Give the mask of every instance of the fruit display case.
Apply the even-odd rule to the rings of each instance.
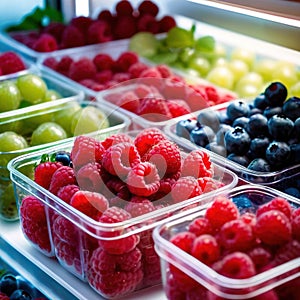
[[[71,200],[63,200],[30,179],[22,172],[22,168],[34,165],[40,161],[41,155],[45,155],[45,151],[39,151],[10,161],[9,167],[14,185],[18,205],[21,213],[20,224],[24,235],[32,247],[38,250],[46,256],[56,258],[62,267],[89,285],[104,298],[119,298],[141,289],[157,285],[161,282],[160,269],[157,256],[153,249],[152,232],[153,228],[167,217],[173,218],[178,214],[186,214],[189,208],[206,201],[209,195],[232,189],[238,183],[235,175],[212,164],[211,167],[214,171],[214,177],[209,180],[212,185],[203,185],[203,192],[189,191],[177,194],[161,191],[155,196],[156,189],[146,193],[143,188],[133,187],[141,180],[136,178],[133,183],[129,183],[135,175],[135,166],[131,171],[124,182],[114,176],[106,182],[108,174],[104,175],[105,186],[101,182],[101,192],[90,193],[98,184],[92,181],[95,176],[84,179],[82,171],[88,167],[92,170],[91,162],[76,171],[80,190],[72,185],[75,189]],[[41,231],[37,240],[29,231],[31,227],[24,217],[27,213],[25,207],[30,211],[31,201],[36,202],[35,208],[45,210],[46,215],[41,211]],[[99,209],[86,211],[75,204],[85,193],[87,197],[101,197]],[[63,151],[70,151],[73,158],[78,157],[78,145],[71,143],[67,143],[48,150],[47,155]],[[109,147],[103,155],[104,158],[114,149],[121,151],[122,147],[128,147],[129,142],[124,142]],[[108,259],[111,266],[107,269],[98,268],[98,264],[94,264],[99,259],[105,266]],[[130,259],[134,261],[132,270],[127,264]],[[141,167],[151,164],[144,162],[135,165]],[[133,194],[127,199],[126,187]],[[121,281],[117,280],[118,275],[128,278]],[[106,145],[112,139],[109,137],[102,142]],[[126,159],[126,153],[122,153],[122,160]],[[76,166],[78,161],[73,159],[72,164]],[[112,284],[106,280],[117,279]],[[172,148],[169,140],[164,140],[168,145]],[[103,157],[102,165],[107,167]],[[73,252],[75,239],[77,245]],[[148,185],[153,179],[151,174]],[[101,274],[99,278],[94,272]],[[119,160],[115,157],[114,164]],[[82,143],[80,138],[76,143]],[[50,190],[55,187],[50,184]],[[116,262],[111,265],[112,259]],[[142,190],[145,196],[141,196]],[[71,201],[69,205],[66,201]],[[176,190],[175,183],[173,187]]]
[[[299,246],[299,232],[295,226],[291,231],[292,220],[297,220],[300,205],[299,200],[284,193],[258,185],[244,185],[233,189],[227,194],[215,197],[212,202],[199,208],[189,215],[156,227],[153,234],[156,250],[160,257],[161,261],[164,290],[168,299],[172,300],[179,296],[184,299],[197,295],[201,295],[201,299],[268,299],[279,299],[298,298],[299,270],[299,252],[295,251],[292,255],[292,249]],[[248,235],[239,234],[233,224],[245,233],[242,227],[253,226],[255,234],[261,242],[253,245]],[[273,213],[276,218],[282,220],[281,229],[269,218]],[[280,239],[280,235],[284,232],[286,227],[289,234]],[[225,218],[220,218],[217,214],[227,211]],[[272,233],[272,226],[277,228],[276,232]],[[239,243],[240,236],[243,236],[243,242]],[[217,240],[216,231],[220,235]],[[220,246],[220,253],[216,248]],[[261,253],[261,260],[257,258]],[[269,251],[271,246],[274,252]],[[245,225],[239,227],[238,223]]]

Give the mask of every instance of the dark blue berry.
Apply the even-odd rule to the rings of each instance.
[[[284,84],[283,84],[280,82],[273,82],[265,89],[264,94],[268,101],[270,106],[274,107],[278,106],[282,106],[282,105],[286,99],[287,95],[287,89]]]
[[[282,141],[287,141],[289,138],[293,130],[294,125],[293,121],[282,114],[278,114],[280,115],[275,115],[271,117],[268,121],[268,129],[269,133],[275,140]]]
[[[263,158],[265,157],[265,153],[270,141],[268,137],[258,137],[251,140],[250,147],[251,155],[256,158],[260,157]]]
[[[282,112],[282,107],[267,107],[264,111],[263,113],[266,118],[267,116],[267,119],[269,119],[274,115],[283,113]]]
[[[181,137],[183,137],[187,139],[189,139],[190,135],[190,133],[197,125],[197,120],[193,119],[186,119],[184,120],[180,120],[176,125],[176,134]]]
[[[299,144],[294,144],[290,145],[291,154],[290,161],[294,163],[292,164],[296,164],[300,163],[300,144],[298,143]]]
[[[27,293],[31,295],[32,298],[36,298],[37,296],[37,289],[28,281],[23,277],[19,275],[16,276],[17,284],[18,289],[26,291]]]
[[[253,102],[254,107],[255,107],[259,109],[264,110],[268,105],[269,107],[269,102],[266,98],[265,94],[263,93],[262,93],[256,97]]]
[[[222,110],[224,111],[220,111],[219,114],[219,118],[220,124],[229,125],[233,124],[232,123],[232,122],[228,117],[226,110]]]
[[[295,134],[300,140],[299,136],[300,138],[300,117],[299,117],[295,120],[294,125]]]
[[[12,273],[7,273],[1,277],[0,284],[0,291],[4,293],[9,296],[13,293],[13,291],[17,289],[17,281],[15,275],[11,274]]]
[[[232,125],[232,127],[234,127],[238,126],[243,128],[247,128],[246,127],[249,121],[249,118],[247,117],[240,117],[236,119],[235,119]]]
[[[285,115],[289,118],[294,121],[298,118],[300,117],[300,98],[293,96],[295,97],[291,97],[284,102],[282,110]]]
[[[247,117],[250,111],[249,106],[246,102],[239,100],[238,100],[230,103],[227,107],[227,115],[230,120],[233,121],[239,117],[243,117],[243,116]]]
[[[264,113],[262,112],[264,111],[258,108],[254,108],[256,107],[252,108],[251,109],[249,112],[249,117],[253,115],[259,113],[260,114]]]
[[[268,162],[274,166],[278,165],[282,165],[284,162],[287,166],[288,165],[291,152],[291,150],[289,146],[284,142],[276,141],[272,141],[269,145],[266,150],[266,158]]]
[[[219,116],[218,112],[212,109],[207,109],[209,110],[204,110],[199,113],[197,117],[197,120],[199,124],[208,126],[212,128],[215,132],[218,130],[220,123]]]
[[[64,165],[67,166],[71,165],[70,164],[71,159],[70,158],[70,154],[64,151],[60,151],[62,152],[57,152],[55,157],[55,161],[60,162]]]
[[[217,133],[216,134],[216,142],[220,145],[224,146],[225,145],[225,141],[224,139],[226,132],[233,129],[234,128],[229,125],[225,124],[221,124],[219,129]]]
[[[232,153],[228,155],[227,158],[228,159],[231,161],[232,161],[240,165],[247,167],[249,164],[249,160],[247,156],[245,155],[237,155],[233,153]]]
[[[21,289],[17,289],[11,294],[10,299],[11,300],[31,300],[33,299],[31,295],[28,292]]]
[[[253,160],[252,160],[248,166],[247,168],[250,170],[260,172],[270,172],[271,170],[270,164],[264,159],[262,158],[257,158]]]
[[[202,147],[206,147],[206,145],[214,140],[215,136],[214,131],[208,126],[202,126],[200,125],[193,129],[190,134],[190,140],[196,144]]]
[[[247,124],[246,128],[245,128],[250,136],[252,137],[265,136],[268,134],[268,120],[264,115],[260,114],[254,114],[249,118],[249,122]]]
[[[290,187],[286,189],[285,188],[284,192],[290,195],[299,199],[300,199],[300,192],[297,188],[293,187]]]
[[[227,131],[225,135],[225,144],[226,148],[229,153],[233,153],[239,155],[244,155],[249,149],[250,144],[251,140],[249,135],[246,131],[246,130],[241,127],[236,127],[231,130]]]
[[[232,200],[238,208],[240,210],[247,208],[252,208],[253,206],[253,204],[251,200],[245,195],[238,195],[240,196],[236,196],[232,198]]]
[[[215,142],[212,142],[206,145],[206,149],[211,151],[224,157],[226,157],[227,153],[227,152],[224,146],[220,145]]]

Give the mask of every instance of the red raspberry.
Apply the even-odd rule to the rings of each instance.
[[[299,258],[300,248],[300,242],[296,240],[291,240],[291,241],[284,245],[279,248],[276,253],[273,262],[274,266],[277,266],[294,259]]]
[[[71,206],[83,213],[89,217],[97,221],[102,214],[108,207],[109,206],[108,201],[103,195],[95,192],[85,191],[77,191],[72,197],[70,203]]]
[[[173,74],[172,70],[171,69],[168,65],[162,64],[160,64],[156,66],[157,70],[161,73],[162,78],[171,78]],[[178,96],[175,97],[178,98]]]
[[[106,182],[106,186],[113,195],[110,196],[111,199],[110,200],[111,206],[118,206],[113,202],[121,203],[119,202],[124,202],[124,200],[129,200],[131,195],[127,186],[125,182],[116,177],[113,177]],[[117,205],[120,206],[121,204]],[[114,198],[111,197],[116,197]]]
[[[214,236],[207,234],[202,234],[202,235],[195,238],[191,251],[191,255],[196,258],[200,261],[207,265],[210,265],[219,259],[220,255],[220,248],[216,239]]]
[[[180,299],[186,299],[186,293],[180,289],[181,284],[178,284],[177,277],[176,279],[172,273],[168,274],[170,273],[167,274],[166,282],[165,291],[167,299],[173,300]],[[203,299],[205,299],[204,297]]]
[[[109,69],[105,70],[104,70],[97,72],[94,78],[96,82],[103,84],[105,84],[111,80],[112,80],[113,76],[113,72]]]
[[[116,133],[118,134],[114,134],[106,138],[101,144],[104,148],[105,149],[107,149],[112,146],[121,143],[125,142],[126,143],[133,143],[133,139],[127,134],[125,133]]]
[[[135,234],[132,234],[126,237],[117,238],[123,233],[123,229],[120,230],[104,231],[99,232],[99,239],[98,241],[100,246],[107,252],[111,254],[118,255],[130,252],[136,247],[140,240],[139,236]],[[131,215],[123,209],[118,207],[109,207],[102,215],[99,219],[99,222],[107,223],[109,224],[120,223],[127,220],[131,219]],[[101,239],[101,237],[107,238],[109,239]]]
[[[225,256],[221,261],[221,266],[218,272],[222,275],[235,279],[242,279],[249,278],[255,275],[256,273],[254,264],[250,257],[246,254],[241,252],[234,252]]]
[[[76,27],[84,33],[86,33],[88,29],[92,24],[93,23],[93,19],[89,17],[85,16],[76,16],[78,17],[73,17],[70,22],[70,25],[74,25]]]
[[[119,57],[117,58],[116,63],[117,66],[119,70],[123,72],[127,72],[130,66],[138,62],[139,60],[138,55],[134,52],[130,51],[126,51],[122,53],[121,53]]]
[[[72,184],[64,186],[58,190],[57,195],[58,197],[64,201],[69,204],[72,197],[78,190],[79,192],[79,186],[74,184]]]
[[[56,170],[63,166],[62,163],[58,162],[44,162],[42,163],[41,163],[35,168],[34,173],[34,181],[41,186],[47,189],[49,189],[49,188],[51,181],[52,176]]]
[[[43,28],[42,32],[45,33],[52,35],[56,40],[57,44],[60,44],[61,42],[63,32],[66,26],[65,24],[58,22],[51,22],[51,23],[47,25],[47,26]]]
[[[137,196],[133,196],[129,202],[125,205],[124,209],[130,213],[132,217],[137,217],[155,210],[153,203],[146,198]]]
[[[159,21],[160,30],[158,31],[163,32],[167,32],[172,28],[176,26],[176,22],[174,18],[171,16],[163,16]]]
[[[37,40],[33,45],[33,49],[36,51],[41,52],[51,52],[59,49],[58,48],[58,47],[56,39],[51,35],[46,33],[43,33]]]
[[[170,242],[185,252],[191,254],[191,253],[196,236],[193,233],[184,231],[186,232],[176,233],[172,238],[171,236]]]
[[[198,88],[190,86],[188,87],[186,91],[186,97],[185,99],[192,111],[195,111],[209,107],[208,103],[208,99],[205,90],[202,89],[198,87]]]
[[[138,7],[138,10],[140,14],[149,14],[155,17],[158,13],[159,11],[159,7],[155,3],[150,0],[145,0],[141,2]]]
[[[157,192],[159,188],[160,182],[159,183],[160,177],[159,179],[158,171],[155,165],[149,162],[142,162],[133,166],[129,172],[126,181],[129,191],[135,195],[140,196],[147,197]]]
[[[2,71],[2,75],[12,74],[13,73],[21,71],[26,69],[26,66],[21,57],[17,54],[11,51],[9,51],[2,53],[0,56],[0,68]]]
[[[100,162],[102,159],[103,154],[105,150],[101,142],[96,140],[96,139],[86,136],[79,136],[75,138],[73,146],[71,152],[71,157],[74,169],[77,170],[84,165],[88,163]]]
[[[141,62],[138,61],[138,62],[131,64],[128,69],[128,73],[130,74],[131,78],[139,78],[140,74],[145,70],[149,68],[148,67],[145,63]]]
[[[143,98],[152,93],[158,92],[155,87],[151,86],[150,86],[146,84],[148,82],[140,83],[140,80],[137,81],[137,85],[134,89],[134,91],[138,97],[139,99]],[[156,90],[155,92],[153,91],[154,89]],[[146,70],[148,68],[147,66]],[[143,79],[142,81],[144,81]]]
[[[300,216],[300,207],[298,208],[293,210],[292,213],[292,217],[291,215],[292,219],[299,217],[297,216]]]
[[[251,226],[251,227],[253,231],[256,223],[256,215],[254,213],[248,212],[244,212],[246,213],[243,213],[240,217],[241,220],[247,224]]]
[[[128,253],[120,255],[111,255],[99,247],[93,253],[89,262],[87,277],[89,284],[102,295],[109,298],[121,297],[124,295],[134,291],[142,281],[143,277],[143,274],[141,266],[141,252],[136,248]]]
[[[115,7],[116,12],[118,16],[125,15],[132,15],[133,11],[133,8],[131,4],[128,0],[122,0],[118,2],[117,3]]]
[[[103,181],[100,174],[101,165],[99,163],[95,162],[93,163],[89,163],[83,166],[77,171],[76,176],[77,181],[79,186],[81,190],[84,190],[94,192],[100,192],[102,189],[103,185]]]
[[[250,257],[254,263],[256,268],[257,272],[261,272],[259,271],[270,263],[272,258],[272,254],[270,251],[263,247],[259,246],[257,246],[247,252],[247,253]]]
[[[156,34],[158,33],[160,29],[160,25],[158,20],[153,16],[149,14],[144,14],[138,18],[137,25],[137,31],[140,32],[151,32],[152,34]]]
[[[112,70],[112,69],[114,65],[114,59],[108,54],[102,53],[100,53],[94,56],[96,57],[93,58],[93,62],[95,65],[98,71],[107,70]]]
[[[292,227],[292,232],[293,238],[294,238],[299,241],[300,241],[300,215],[292,219],[291,223]]]
[[[203,234],[212,234],[213,232],[213,231],[212,227],[207,219],[203,217],[199,217],[195,219],[189,224],[188,231],[198,236],[199,236]]]
[[[134,144],[126,142],[122,142],[124,143],[119,143],[110,147],[106,151],[103,156],[102,160],[102,164],[105,169],[112,175],[116,175],[121,178],[127,175],[130,170],[137,164],[140,162],[140,156]]]
[[[94,78],[96,74],[97,71],[95,66],[91,59],[84,57],[83,57],[79,59],[78,60],[71,63],[68,75],[72,80],[77,81],[88,78]]]
[[[5,294],[6,293],[0,292],[0,300],[10,300],[10,297]]]
[[[185,99],[186,95],[187,86],[185,82],[181,79],[178,78],[174,76],[172,76],[170,77],[165,79],[163,83],[164,83],[162,92],[165,98],[168,99]]]
[[[283,213],[290,219],[292,214],[292,209],[289,203],[286,199],[280,197],[276,197],[271,200],[271,201],[266,203],[258,208],[256,214],[257,218],[258,217],[263,213],[272,210],[277,210],[282,212]]]
[[[205,213],[205,217],[210,221],[210,223],[215,230],[219,230],[223,225],[224,224],[229,221],[238,219],[239,217],[239,212],[237,208],[233,202],[225,196],[216,196],[211,206],[207,209]]]
[[[116,104],[120,107],[134,113],[136,112],[140,104],[139,99],[135,93],[131,91],[127,91],[120,97],[118,102]]]
[[[142,161],[148,161],[152,163],[156,166],[159,171],[161,178],[168,175],[177,173],[181,167],[181,155],[179,147],[174,143],[166,139],[160,141],[150,149],[146,154],[142,156]]]
[[[97,17],[98,20],[105,21],[109,23],[112,23],[114,19],[114,17],[111,11],[107,9],[105,9],[100,11]]]
[[[175,183],[172,187],[171,195],[174,203],[178,203],[195,197],[201,195],[201,190],[196,179],[195,178],[190,176],[185,176],[187,177],[180,177]]]
[[[131,77],[129,76],[131,75],[126,72],[118,72],[114,74],[113,73],[113,77],[112,80],[118,83],[126,82],[126,81],[130,80]]]
[[[251,226],[247,224],[241,220],[233,220],[225,223],[221,228],[219,233],[219,237],[218,241],[223,248],[230,251],[230,252],[235,251],[246,251],[254,246],[254,237]]]
[[[48,230],[46,213],[44,204],[39,200],[33,196],[26,196],[22,201],[20,207],[20,218],[21,222],[22,230],[24,234],[33,244],[37,245],[40,249],[48,254],[51,252],[51,245]]]
[[[68,55],[64,55],[58,62],[56,66],[56,71],[63,74],[63,75],[68,76],[69,71],[70,67],[73,62],[73,59]]]
[[[71,184],[73,184],[77,185],[76,177],[75,176],[74,171],[71,167],[67,166],[62,166],[55,171],[52,176],[50,185],[49,187],[49,191],[54,194],[57,195],[57,193],[61,187]]]
[[[291,224],[289,220],[285,214],[280,211],[276,210],[270,210],[260,214],[258,218],[254,229],[256,235],[260,240],[268,245],[282,245],[286,243],[291,240],[292,232]]]
[[[46,58],[43,62],[43,66],[44,65],[51,69],[56,70],[58,63],[58,62],[55,57],[50,57]],[[1,63],[1,57],[0,59],[0,65]]]
[[[64,30],[62,35],[61,48],[67,48],[80,47],[85,45],[85,39],[84,35],[77,27],[73,25],[68,25]]]
[[[210,158],[209,154],[200,149],[196,149],[192,151],[184,158],[182,166],[182,176],[192,176],[196,178],[207,177],[212,177],[213,173],[213,167]]]
[[[160,130],[154,127],[150,127],[152,128],[147,128],[142,130],[142,131],[137,134],[134,140],[134,143],[141,157],[143,157],[153,146],[157,144],[161,141],[167,139],[166,135]]]
[[[110,24],[104,21],[94,21],[89,27],[87,31],[87,43],[90,44],[94,44],[106,42],[113,40],[113,38]]]
[[[132,16],[124,15],[126,16],[120,16],[116,18],[113,28],[113,33],[114,39],[127,39],[131,37],[137,32],[136,21],[134,17]]]
[[[171,114],[172,118],[178,117],[183,115],[191,113],[191,110],[188,105],[184,100],[176,100],[178,99],[170,100],[170,99],[166,101],[168,108]]]
[[[140,74],[139,78],[148,78],[161,79],[162,77],[161,73],[159,71],[156,67],[150,67],[148,68],[142,72]],[[153,81],[154,83],[156,82],[154,81]],[[160,81],[159,82],[160,84]]]
[[[79,234],[79,230],[78,229],[74,224],[63,216],[59,215],[60,214],[55,214],[52,219],[52,231],[54,236],[63,241],[73,246],[78,247]]]
[[[201,177],[203,178],[198,178],[197,180],[201,189],[203,193],[206,193],[217,190],[226,185],[222,182],[215,179],[211,177]]]

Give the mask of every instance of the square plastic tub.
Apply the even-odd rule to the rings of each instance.
[[[180,214],[186,214],[190,208],[206,202],[213,194],[231,189],[237,184],[237,177],[232,173],[213,165],[214,171],[214,179],[222,183],[222,187],[216,187],[212,190],[195,197],[176,203],[167,195],[152,202],[148,201],[146,197],[136,197],[146,202],[153,208],[141,208],[140,212],[130,214],[124,209],[133,194],[126,195],[126,186],[120,176],[114,176],[109,182],[117,185],[103,184],[96,190],[104,194],[109,203],[109,207],[105,209],[102,215],[115,210],[126,217],[120,219],[113,216],[107,222],[90,218],[45,189],[24,174],[22,169],[34,166],[45,152],[44,150],[17,158],[11,161],[8,166],[14,186],[17,201],[20,212],[20,226],[25,237],[31,245],[47,256],[56,258],[64,268],[82,280],[87,282],[95,291],[105,298],[121,298],[134,291],[161,283],[161,277],[159,259],[155,252],[152,237],[152,232],[154,227],[164,221],[166,217],[173,218]],[[21,216],[26,212],[22,209],[27,206],[26,202],[32,200],[40,211],[42,215],[40,230],[38,236],[34,236],[29,226],[30,220]],[[71,151],[73,143],[64,143],[54,148],[48,149],[48,154],[59,151]],[[127,132],[133,137],[137,133]]]
[[[30,145],[32,134],[42,123],[49,122],[54,122],[62,126],[67,133],[65,120],[69,120],[76,117],[76,113],[87,107],[100,110],[103,115],[109,121],[109,127],[101,129],[95,132],[88,133],[88,134],[105,136],[122,131],[126,131],[130,124],[130,120],[126,117],[115,111],[108,106],[104,106],[98,103],[89,101],[77,101],[75,96],[54,101],[49,105],[50,102],[18,110],[15,112],[10,112],[6,114],[0,114],[0,125],[1,133],[13,130],[19,135],[23,136],[28,142],[28,147],[19,150],[0,152],[0,218],[8,221],[12,221],[19,218],[12,184],[7,166],[8,162],[15,157],[25,154],[48,148],[66,141],[71,141],[75,135],[81,134],[83,126],[81,121],[79,121],[81,125],[76,128],[70,133],[68,133],[66,138],[53,142],[49,142],[42,144]],[[26,175],[32,177],[33,168],[26,168]]]
[[[155,242],[155,248],[161,260],[162,278],[165,292],[169,300],[180,299],[188,299],[193,296],[198,296],[200,300],[217,299],[276,299],[280,300],[291,299],[298,299],[299,295],[300,257],[299,253],[294,256],[291,260],[273,267],[262,270],[255,275],[244,279],[235,279],[224,276],[217,272],[212,268],[178,247],[170,241],[175,235],[188,231],[188,227],[194,219],[203,217],[207,209],[212,202],[199,207],[194,212],[187,216],[170,221],[166,220],[165,224],[160,225],[156,227],[153,233],[153,237]],[[289,196],[276,190],[257,185],[245,185],[235,188],[225,195],[231,199],[236,203],[242,204],[237,206],[241,214],[248,212],[255,213],[258,207],[276,197],[281,197],[287,200],[293,209],[300,208],[300,200]],[[243,199],[247,198],[247,206],[243,205]],[[220,258],[215,264],[222,260]]]
[[[221,155],[200,146],[194,143],[188,137],[180,137],[176,131],[176,124],[181,120],[196,119],[201,110],[188,116],[184,116],[176,120],[173,120],[167,123],[163,130],[167,134],[170,139],[174,141],[186,150],[190,151],[195,149],[200,148],[207,152],[217,164],[232,171],[237,174],[242,184],[248,183],[259,184],[281,190],[281,191],[286,192],[290,188],[300,188],[300,164],[296,164],[278,171],[264,172],[251,170],[244,166],[228,159]],[[227,102],[201,111],[203,112],[210,111],[226,112],[225,111],[230,102]],[[246,100],[247,103],[253,103],[249,100]]]

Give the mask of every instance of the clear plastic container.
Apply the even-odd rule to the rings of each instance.
[[[47,256],[56,258],[64,268],[82,280],[88,282],[90,286],[104,298],[121,298],[134,291],[161,283],[161,277],[159,259],[154,250],[152,235],[153,228],[164,221],[166,217],[173,218],[178,214],[186,215],[189,209],[207,201],[215,192],[231,190],[237,184],[237,177],[231,172],[214,165],[214,179],[218,180],[223,186],[193,198],[177,203],[172,202],[170,198],[164,197],[152,202],[156,209],[122,221],[107,223],[97,221],[80,212],[33,181],[23,172],[23,168],[34,166],[45,152],[46,150],[19,157],[9,162],[9,166],[18,204],[21,210],[25,196],[35,196],[36,205],[43,209],[44,219],[39,235],[44,240],[34,240],[26,225],[28,220],[22,218],[20,214],[20,225],[25,237],[31,245]],[[116,201],[116,194],[109,193],[107,197],[111,207],[116,206],[121,208],[128,203],[126,200]],[[73,143],[65,143],[50,149],[45,153],[50,153],[65,150],[70,151]],[[106,194],[106,185],[102,185],[103,189],[102,193]],[[103,139],[101,135],[96,138]]]
[[[278,299],[282,300],[289,299],[298,299],[299,275],[300,257],[295,258],[287,262],[261,272],[261,273],[245,279],[234,279],[221,275],[194,257],[173,244],[169,241],[174,235],[187,230],[187,226],[195,219],[204,215],[206,210],[211,205],[208,203],[198,208],[192,214],[176,220],[168,221],[161,225],[157,226],[153,233],[153,237],[155,242],[155,248],[161,259],[162,278],[166,294],[173,294],[167,298],[171,300],[176,299],[175,295],[180,295],[182,299],[190,299],[185,297],[189,292],[193,295],[201,295],[201,298],[194,298],[203,300],[212,299]],[[298,199],[289,196],[276,190],[257,185],[246,185],[235,188],[225,195],[231,198],[248,196],[251,202],[248,207],[248,211],[255,212],[258,207],[276,197],[282,197],[288,201],[292,207],[296,208],[300,207],[300,203]],[[170,276],[170,265],[172,270],[176,270],[177,274],[181,271],[182,282],[173,280]],[[183,292],[184,288],[182,283],[185,283],[185,291]],[[270,298],[266,296],[268,291]],[[192,292],[192,286],[195,292]]]
[[[106,106],[103,106],[97,103],[89,101],[78,101],[77,97],[74,96],[58,100],[49,105],[50,102],[18,110],[17,112],[10,112],[6,114],[0,114],[0,133],[12,130],[20,135],[24,136],[26,139],[30,139],[32,132],[41,124],[45,122],[51,122],[60,120],[58,123],[62,121],[60,115],[67,111],[71,111],[70,117],[75,115],[79,108],[92,107],[98,109],[103,112],[108,119],[110,127],[101,130],[92,134],[100,134],[106,136],[116,132],[127,130],[130,124],[130,120],[126,117]],[[7,166],[8,162],[15,157],[51,147],[74,138],[71,134],[65,139],[49,143],[30,146],[20,150],[5,152],[0,152],[0,218],[8,221],[12,221],[19,218],[12,184]],[[27,176],[32,177],[33,167],[25,169]],[[63,118],[69,118],[67,115]]]

